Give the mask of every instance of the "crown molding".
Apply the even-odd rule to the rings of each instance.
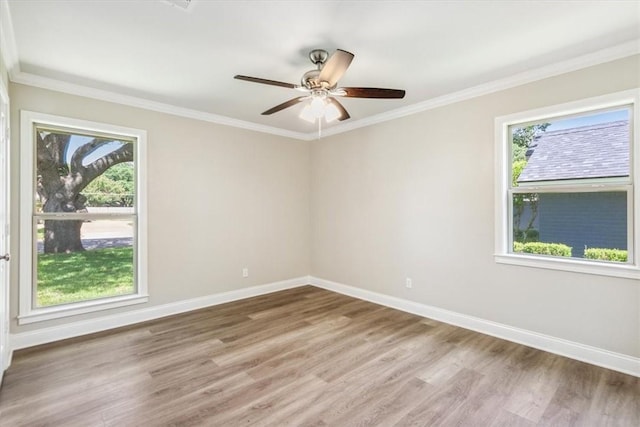
[[[10,81],[16,83],[104,101],[116,103],[182,117],[259,132],[300,140],[310,140],[314,138],[314,134],[308,134],[270,126],[263,125],[206,112],[175,106],[170,104],[153,101],[143,98],[131,96],[109,91],[76,84],[20,71],[19,57],[9,8],[7,0],[0,0],[0,54],[7,68]]]
[[[635,55],[640,54],[640,38],[632,41],[546,66],[531,70],[448,94],[372,116],[348,123],[341,124],[323,131],[323,137],[334,135],[388,121],[481,96],[497,92],[533,82],[589,67]]]
[[[20,72],[10,77],[12,82],[16,83],[60,92],[140,108],[187,118],[209,122],[253,131],[271,134],[301,140],[307,140],[308,134],[296,132],[285,129],[263,125],[215,114],[159,102],[100,89],[93,88],[24,72]]]
[[[15,40],[13,27],[9,8],[7,0],[0,0],[0,53],[5,64],[10,78],[19,73],[19,65],[17,47]]]
[[[233,127],[306,141],[318,139],[318,134],[314,132],[304,133],[242,120],[197,110],[180,107],[143,98],[126,95],[106,90],[98,89],[20,71],[17,49],[7,0],[0,0],[0,47],[12,82],[144,109]],[[634,55],[640,54],[640,38],[625,43],[584,55],[465,89],[351,122],[342,123],[323,130],[322,138],[339,134],[418,113],[511,88],[536,81],[623,58]]]

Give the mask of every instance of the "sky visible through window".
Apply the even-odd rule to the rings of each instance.
[[[69,164],[74,153],[79,147],[92,141],[95,137],[80,135],[72,135],[66,150],[65,156],[67,164]],[[112,142],[105,145],[88,156],[83,161],[83,166],[87,165],[99,158],[119,148],[124,144],[122,141],[115,140]]]
[[[573,128],[584,126],[592,125],[629,119],[629,112],[631,111],[625,108],[619,110],[609,111],[590,115],[586,115],[554,121],[550,121],[551,125],[546,130],[547,132]]]

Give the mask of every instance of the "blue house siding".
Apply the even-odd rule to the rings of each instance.
[[[514,214],[514,228],[518,225],[520,229],[526,228],[526,227],[531,219],[532,215],[532,211],[529,202],[525,202],[525,205],[520,218],[519,224],[516,224],[516,219]],[[532,223],[532,229],[539,230],[538,216],[536,216]]]
[[[584,247],[627,249],[627,205],[626,192],[593,192],[591,193],[552,193],[539,195],[538,214],[540,241],[552,243],[563,243],[572,247],[572,256],[581,258],[584,254]]]

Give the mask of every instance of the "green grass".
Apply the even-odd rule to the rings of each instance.
[[[129,247],[117,248],[99,249],[73,253],[47,254],[38,254],[38,272],[37,305],[41,307],[134,293],[133,276],[133,248]]]

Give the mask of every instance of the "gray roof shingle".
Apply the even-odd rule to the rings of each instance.
[[[546,132],[540,135],[535,141],[527,164],[519,176],[518,183],[532,182],[629,176],[629,144],[630,140],[629,125],[628,120],[624,120],[561,130]]]

